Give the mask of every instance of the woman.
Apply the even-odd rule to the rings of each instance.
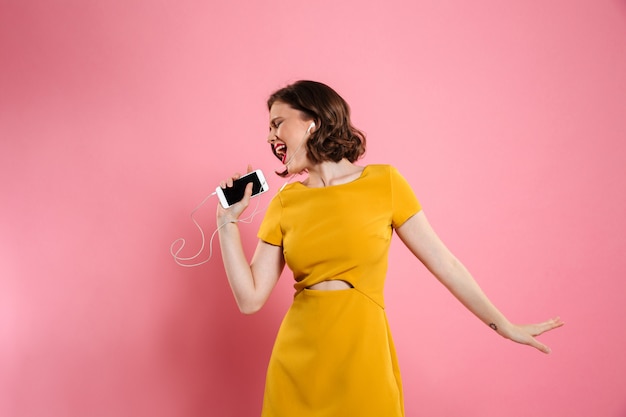
[[[418,259],[478,318],[504,337],[549,353],[549,349],[533,337],[564,324],[558,318],[534,325],[516,325],[509,322],[488,299],[465,268],[444,245],[430,226],[411,188],[397,170],[387,165],[359,166],[355,163],[365,152],[365,136],[351,124],[349,106],[333,89],[319,82],[299,81],[275,92],[269,99],[270,129],[268,140],[274,153],[286,166],[282,176],[308,173],[307,179],[287,185],[272,199],[260,228],[258,245],[250,263],[245,258],[236,221],[249,203],[251,191],[250,185],[242,201],[226,209],[218,205],[217,218],[222,255],[228,279],[239,307],[243,313],[255,313],[266,302],[286,263],[293,272],[296,290],[293,303],[285,317],[278,334],[268,368],[262,415],[267,417],[380,416],[404,416],[402,386],[395,352],[384,309],[383,288],[387,266],[387,257],[393,229]],[[222,187],[230,186],[237,175],[222,183]]]

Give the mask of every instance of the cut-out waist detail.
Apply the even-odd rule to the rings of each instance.
[[[312,290],[330,291],[350,289],[355,287],[348,282],[343,280],[327,280],[312,285],[305,288]]]

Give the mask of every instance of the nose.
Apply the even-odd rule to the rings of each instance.
[[[271,144],[277,139],[275,134],[271,132],[270,132],[267,139],[267,142]]]

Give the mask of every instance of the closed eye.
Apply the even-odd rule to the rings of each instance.
[[[275,119],[271,121],[270,126],[270,131],[272,128],[276,129],[282,124],[283,120],[279,120]]]

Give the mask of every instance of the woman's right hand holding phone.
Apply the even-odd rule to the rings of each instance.
[[[247,183],[243,199],[225,209],[218,201],[216,217],[218,226],[228,223],[235,223],[248,206],[249,204],[252,193],[253,185],[252,183]],[[219,184],[221,188],[233,187],[233,181],[241,177],[241,173],[236,173],[232,176]],[[252,172],[252,167],[248,164],[247,173]]]

